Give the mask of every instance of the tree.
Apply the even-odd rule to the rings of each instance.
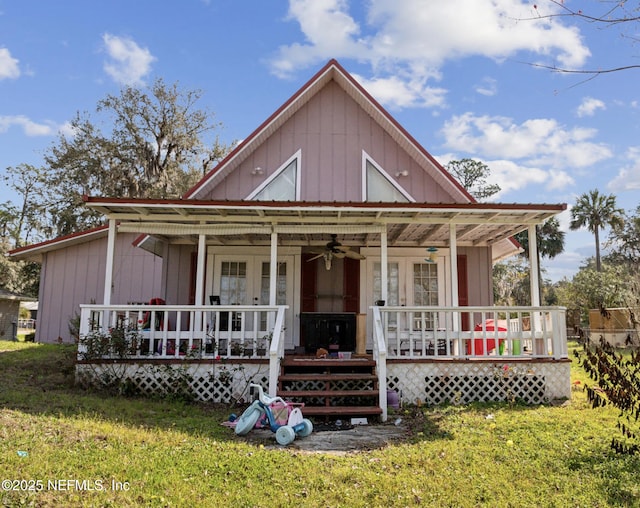
[[[553,217],[546,221],[541,225],[536,226],[537,256],[538,276],[540,296],[540,300],[542,303],[542,294],[543,290],[542,279],[542,270],[540,260],[542,258],[553,259],[564,251],[564,244],[565,234],[560,228],[560,224],[557,218]],[[515,237],[523,248],[522,256],[529,259],[529,239],[527,230],[516,234]]]
[[[15,248],[41,238],[45,225],[44,221],[46,205],[45,198],[45,177],[44,170],[28,164],[21,164],[16,167],[8,167],[5,174],[2,178],[15,193],[20,196],[21,202],[17,207],[9,202],[5,206],[5,218],[3,227]]]
[[[498,184],[488,184],[487,179],[490,174],[490,168],[482,162],[466,158],[461,160],[454,160],[449,162],[446,166],[447,171],[449,171],[471,195],[478,200],[485,199],[498,193],[501,189]]]
[[[634,290],[633,286],[629,284],[631,273],[624,266],[611,266],[605,265],[601,271],[597,271],[594,267],[593,257],[586,265],[582,266],[571,281],[564,281],[556,287],[559,298],[559,304],[571,309],[580,309],[582,322],[588,322],[588,309],[602,309],[628,306],[635,301]]]
[[[596,189],[580,195],[571,211],[572,219],[570,225],[570,230],[576,230],[585,227],[594,234],[596,247],[596,269],[598,272],[602,271],[600,248],[600,230],[609,225],[614,229],[622,227],[624,220],[624,211],[617,208],[615,195],[603,195]]]
[[[8,167],[3,179],[14,192],[20,197],[21,201],[17,206],[8,201],[0,206],[0,286],[10,291],[36,297],[38,293],[40,264],[28,261],[10,262],[5,255],[7,251],[43,237],[46,204],[44,200],[45,182],[42,169],[28,164],[21,164],[16,167]]]
[[[529,276],[529,271],[527,266],[523,259],[519,257],[512,257],[508,261],[496,263],[493,268],[493,284],[494,302],[498,305],[516,306],[521,305],[530,305]]]
[[[622,226],[611,231],[607,244],[611,249],[610,258],[618,262],[637,266],[640,262],[640,205],[635,209],[635,215],[625,215]]]
[[[541,258],[553,259],[564,251],[565,232],[561,231],[559,222],[557,218],[553,217],[536,227],[537,251]],[[522,257],[529,258],[529,240],[527,231],[522,231],[514,236],[523,248]]]
[[[110,125],[112,129],[103,131],[87,114],[78,114],[71,122],[72,136],[60,135],[58,142],[51,147],[45,158],[48,165],[52,199],[50,204],[55,234],[66,234],[101,223],[101,217],[85,207],[82,200],[84,194],[124,197],[168,198],[180,196],[197,182],[215,163],[227,153],[228,148],[220,144],[217,137],[204,141],[221,125],[213,123],[211,114],[195,107],[201,96],[201,91],[180,91],[176,84],[168,86],[159,78],[148,90],[144,91],[131,87],[124,87],[119,96],[109,95],[98,103],[96,110],[105,125]]]

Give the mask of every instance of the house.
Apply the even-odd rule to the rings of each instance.
[[[28,330],[35,330],[37,321],[38,303],[37,301],[28,301],[26,302],[20,302],[20,314],[22,317],[22,309],[24,309],[25,316],[26,316],[28,312],[28,317],[24,317],[19,318],[18,327],[19,329]]]
[[[19,318],[19,310],[21,302],[31,302],[35,300],[33,298],[17,294],[0,288],[0,340],[17,340],[17,334]]]
[[[536,277],[531,278],[532,307],[503,308],[492,305],[492,264],[520,250],[512,235],[525,229],[534,241],[535,226],[567,208],[564,204],[516,204],[478,203],[339,63],[332,59],[181,199],[159,200],[86,196],[86,205],[104,214],[110,225],[88,234],[13,251],[12,257],[43,256],[40,340],[45,340],[45,308],[57,299],[68,299],[81,308],[80,337],[125,327],[132,345],[127,354],[128,375],[158,388],[158,381],[139,370],[158,361],[189,366],[193,389],[202,399],[217,400],[243,395],[248,379],[267,384],[272,395],[281,390],[296,395],[318,392],[306,409],[317,414],[387,414],[387,389],[410,401],[472,400],[512,396],[533,402],[569,395],[569,376],[563,308],[540,307]],[[359,411],[353,382],[356,372],[374,401]],[[79,371],[88,372],[104,357],[88,357],[86,340],[81,346]],[[52,286],[52,263],[64,263],[82,268],[68,271]],[[530,240],[532,273],[537,272],[536,242]],[[104,276],[86,283],[79,278]],[[329,358],[315,359],[318,350]]]

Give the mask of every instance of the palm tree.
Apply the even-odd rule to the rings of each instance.
[[[576,230],[586,226],[588,230],[594,234],[596,247],[596,269],[599,273],[602,269],[601,262],[599,233],[602,228],[609,226],[615,229],[624,225],[624,210],[617,208],[615,195],[601,195],[598,190],[594,189],[579,196],[571,212],[572,219],[570,225],[570,230]]]

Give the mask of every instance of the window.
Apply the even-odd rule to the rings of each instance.
[[[434,263],[414,263],[413,269],[414,306],[438,306],[438,282],[437,265]]]
[[[400,277],[399,264],[396,262],[389,262],[387,265],[387,300],[384,305],[391,306],[399,306],[400,286]],[[381,262],[374,262],[374,301],[381,300],[382,296]],[[389,320],[388,325],[397,325],[397,313],[388,315]]]
[[[277,270],[278,272],[276,279],[276,305],[286,305],[287,303],[286,295],[287,285],[287,264],[284,262],[279,262]],[[270,287],[270,262],[262,262],[260,290],[260,305],[269,305]],[[260,330],[267,330],[268,326],[266,313],[261,313],[260,322]]]
[[[283,262],[278,262],[278,274],[276,280],[276,305],[286,305],[287,269],[286,271],[287,265]],[[262,262],[261,285],[261,290],[260,305],[269,305],[270,281],[270,262]]]
[[[221,265],[220,292],[220,300],[222,305],[241,305],[247,303],[247,266],[246,262],[230,262],[224,261]]]
[[[372,202],[414,202],[413,198],[403,189],[380,167],[373,162],[365,153],[364,194],[365,201]]]
[[[400,284],[399,267],[398,262],[388,262],[387,273],[388,278],[387,283],[387,297],[388,301],[386,303],[387,306],[395,306],[399,305],[399,288]],[[382,297],[381,264],[380,262],[374,262],[374,301],[380,300]]]
[[[249,195],[246,199],[261,201],[293,201],[299,198],[299,168],[300,150],[296,154],[287,161],[266,180]]]

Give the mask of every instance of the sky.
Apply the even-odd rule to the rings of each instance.
[[[640,48],[632,40],[639,25],[585,23],[564,9],[581,9],[584,14],[604,15],[614,2],[599,0],[532,1],[508,0],[145,0],[113,0],[97,2],[82,0],[0,0],[0,174],[22,163],[43,166],[43,155],[61,134],[70,135],[69,122],[79,111],[94,115],[97,102],[109,95],[118,95],[124,85],[143,87],[160,78],[185,90],[202,90],[199,107],[213,112],[222,126],[217,133],[221,141],[228,144],[246,137],[332,58],[337,59],[429,153],[444,165],[451,160],[474,158],[489,166],[492,180],[503,189],[491,201],[506,203],[566,203],[569,209],[558,218],[566,235],[565,252],[553,260],[541,261],[549,280],[571,278],[588,257],[595,255],[594,236],[586,231],[569,232],[570,208],[578,196],[593,189],[616,196],[618,207],[632,213],[640,203],[640,68],[597,75],[553,72],[549,67],[578,71],[602,70],[639,64]],[[0,186],[0,203],[17,200],[4,183]]]

